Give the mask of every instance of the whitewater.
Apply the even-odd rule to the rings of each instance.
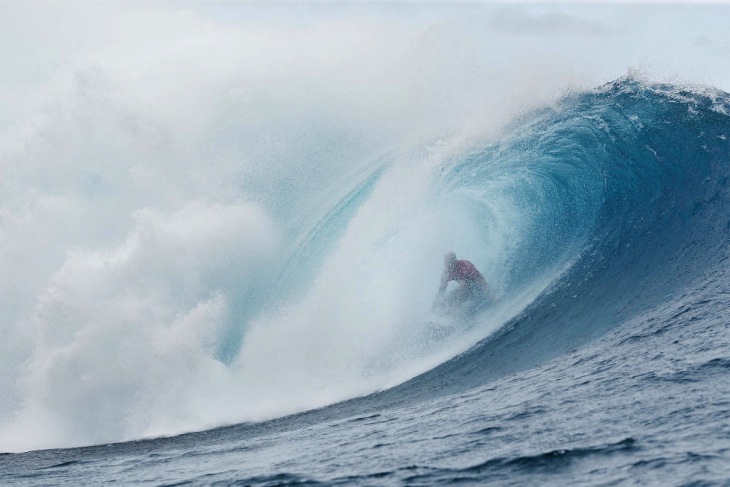
[[[514,485],[729,485],[730,479],[730,93],[729,6],[430,4],[104,4],[28,5],[2,4],[0,38],[7,71],[0,89],[0,375],[0,482],[4,485],[71,485],[115,482],[137,485],[427,485],[447,483]],[[473,262],[487,280],[497,300],[476,317],[435,317],[432,307],[447,250]]]

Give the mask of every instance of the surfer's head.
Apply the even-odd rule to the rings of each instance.
[[[448,252],[444,255],[444,263],[445,267],[450,268],[455,264],[456,260],[456,254],[452,251]]]

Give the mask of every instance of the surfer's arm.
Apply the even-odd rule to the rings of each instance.
[[[445,273],[441,279],[440,286],[436,297],[435,298],[432,306],[432,310],[436,309],[441,306],[444,300],[445,291],[448,285],[448,280],[445,280]]]
[[[448,286],[449,279],[448,278],[448,273],[444,272],[441,277],[440,286],[438,291],[437,298],[441,298],[444,294]]]

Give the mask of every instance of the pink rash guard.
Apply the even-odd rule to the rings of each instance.
[[[447,282],[452,280],[459,281],[474,281],[485,280],[481,274],[471,262],[467,260],[457,260],[454,265],[452,270],[450,270],[447,276]]]

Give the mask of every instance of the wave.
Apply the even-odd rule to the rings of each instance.
[[[35,430],[41,446],[95,443],[165,435],[242,421],[259,421],[376,393],[379,408],[462,391],[570,351],[678,293],[691,292],[727,257],[730,96],[712,88],[651,84],[629,76],[587,92],[571,93],[552,105],[523,114],[489,142],[446,137],[415,150],[389,150],[367,158],[307,206],[279,208],[235,199],[225,204],[196,200],[174,210],[138,209],[123,243],[103,251],[72,251],[34,306],[33,322],[40,335],[24,371],[24,397],[3,428],[6,438],[17,438]],[[450,323],[448,332],[434,337],[422,333],[438,283],[442,254],[449,249],[474,262],[495,289],[499,302],[474,321]],[[37,202],[54,207],[63,202]]]
[[[521,208],[533,208],[535,217],[521,243],[506,293],[514,292],[525,281],[567,252],[572,264],[539,297],[496,333],[462,355],[408,383],[397,394],[423,396],[419,391],[426,385],[440,394],[465,390],[511,372],[530,367],[570,351],[635,316],[650,312],[662,303],[708,285],[727,257],[728,231],[728,200],[730,99],[726,93],[708,88],[645,83],[633,78],[623,78],[590,92],[568,96],[556,106],[531,114],[517,121],[504,141],[476,152],[452,170],[455,186],[468,185],[473,173],[487,172],[486,180],[495,181],[495,166],[505,174],[519,174],[520,185],[513,192]]]

